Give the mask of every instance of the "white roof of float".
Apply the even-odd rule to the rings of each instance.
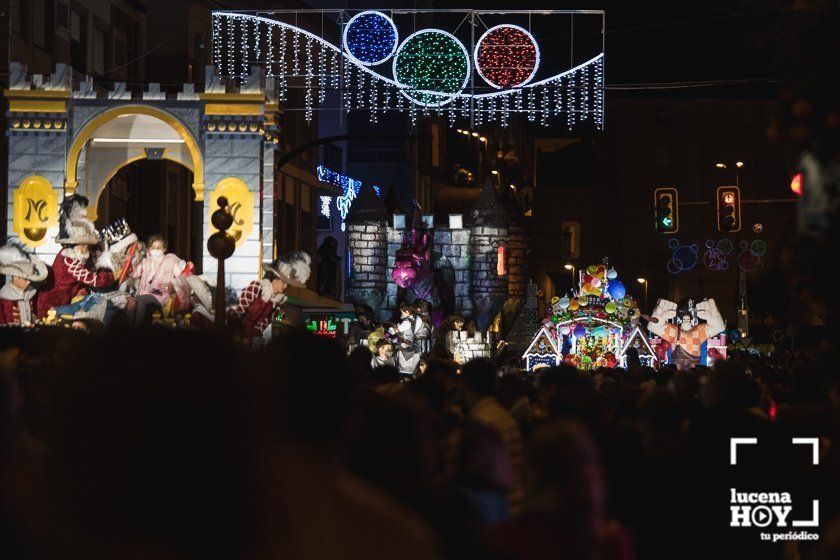
[[[172,126],[162,120],[152,116],[139,114],[126,114],[113,119],[100,126],[95,132],[91,140],[94,147],[124,147],[135,146],[139,144],[150,147],[184,143],[183,138]]]

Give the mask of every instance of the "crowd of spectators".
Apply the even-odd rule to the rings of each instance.
[[[837,375],[808,360],[737,355],[713,367],[682,371],[639,367],[581,373],[565,365],[525,375],[480,359],[460,366],[446,360],[429,360],[422,375],[407,380],[389,365],[372,370],[369,350],[359,347],[348,356],[330,341],[290,330],[256,354],[196,331],[118,331],[92,336],[61,329],[5,336],[0,361],[0,558],[401,558],[598,559],[736,557],[742,549],[751,558],[832,558],[840,551],[837,509],[840,391]],[[763,543],[754,529],[729,527],[729,489],[789,492],[821,499],[820,541]],[[753,436],[761,441],[736,468],[729,464],[729,438],[733,436]],[[821,442],[819,468],[789,446],[791,437],[817,436]]]

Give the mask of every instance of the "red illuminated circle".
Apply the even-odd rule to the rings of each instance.
[[[791,191],[797,195],[801,195],[803,191],[803,177],[802,173],[798,173],[793,176],[791,181],[790,186]]]
[[[733,204],[735,200],[735,197],[733,193],[725,193],[724,196],[724,202],[727,204]]]
[[[479,39],[475,47],[474,58],[476,68],[481,77],[493,87],[498,89],[522,86],[530,81],[536,72],[539,65],[539,49],[533,36],[526,30],[518,26],[507,24],[489,28]]]

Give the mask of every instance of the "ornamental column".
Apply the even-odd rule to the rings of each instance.
[[[386,293],[387,277],[387,261],[386,210],[381,200],[370,185],[363,185],[345,220],[348,252],[347,258],[350,259],[347,298],[355,304],[365,304],[370,306],[377,318]]]
[[[469,214],[471,236],[470,241],[470,276],[472,288],[472,300],[474,304],[474,316],[479,330],[486,331],[500,311],[508,295],[507,262],[498,263],[500,254],[504,257],[507,250],[509,217],[499,200],[493,184],[488,180]],[[502,252],[498,247],[505,247]]]

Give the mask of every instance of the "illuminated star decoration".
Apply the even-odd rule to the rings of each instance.
[[[394,22],[386,15],[378,11],[365,11],[357,14],[349,21],[345,27],[343,35],[343,45],[348,55],[361,64],[367,66],[371,66],[384,62],[394,54],[398,43],[398,33]]]
[[[316,169],[317,178],[321,182],[330,184],[342,188],[342,194],[336,197],[336,207],[341,217],[341,230],[345,231],[345,220],[349,212],[352,203],[358,195],[362,185],[362,181],[342,174],[329,169],[323,165],[319,165]],[[329,197],[321,196],[321,214],[329,218]],[[381,196],[381,188],[378,186],[372,186],[378,197]],[[324,208],[324,199],[327,199],[326,214]]]
[[[331,205],[332,197],[327,195],[322,195],[318,198],[320,198],[320,212],[322,216],[329,219],[331,217],[331,213],[330,209]]]
[[[516,25],[505,24],[490,28],[481,36],[476,44],[474,55],[475,64],[479,75],[493,87],[497,89],[519,87],[531,81],[537,71],[540,60],[540,53],[535,39],[528,31]]]
[[[402,86],[401,94],[418,104],[433,107],[445,105],[451,101],[454,96],[444,94],[458,94],[467,86],[471,70],[468,52],[463,44],[452,34],[438,29],[425,29],[414,33],[405,39],[398,49],[393,61],[393,73],[395,81]],[[437,95],[432,92],[438,92],[445,95]]]

